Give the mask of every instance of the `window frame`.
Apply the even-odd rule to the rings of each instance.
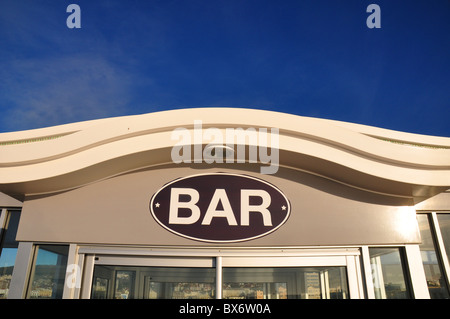
[[[15,236],[17,233],[18,227],[19,227],[22,210],[20,207],[0,207],[0,257],[5,249],[6,240],[7,240],[8,232],[11,226],[12,214],[18,214],[18,218],[17,229],[15,229]],[[6,299],[8,299],[12,289],[13,285],[14,276],[14,272],[17,267],[16,265],[17,263],[20,242],[16,242],[14,235],[14,242],[17,243],[17,247],[6,247],[7,248],[12,248],[16,249],[12,271],[12,277],[10,283],[8,287],[8,294]],[[13,217],[16,218],[16,216]]]
[[[167,248],[162,250],[156,248],[151,250],[130,249],[125,247],[102,247],[89,246],[78,249],[78,254],[84,254],[83,277],[79,298],[86,299],[91,298],[94,265],[113,263],[117,266],[117,261],[126,261],[126,265],[145,265],[151,266],[157,261],[159,267],[161,261],[183,258],[183,267],[187,261],[190,266],[195,265],[201,259],[208,260],[208,265],[216,269],[216,299],[222,299],[222,284],[223,280],[222,269],[226,267],[284,267],[291,266],[295,267],[308,266],[346,266],[348,291],[350,299],[364,299],[364,280],[360,263],[360,247],[317,248],[269,249],[249,249],[244,256],[241,249],[231,248],[221,250],[211,249],[196,249],[180,250]],[[158,257],[157,260],[151,257]]]
[[[430,227],[431,234],[433,238],[436,248],[436,252],[438,260],[442,267],[443,276],[449,292],[450,294],[450,266],[449,257],[446,252],[445,245],[441,232],[437,214],[449,214],[450,216],[450,211],[446,210],[438,211],[440,210],[435,210],[431,211],[427,210],[428,211],[417,211],[416,214],[419,215],[426,215],[428,219]]]
[[[32,256],[32,260],[29,267],[26,286],[24,294],[24,299],[63,299],[65,287],[66,287],[68,262],[69,262],[70,245],[62,243],[53,244],[45,243],[34,243],[33,248]],[[56,246],[63,247],[67,247],[67,252],[65,266],[63,264],[64,270],[63,280],[62,287],[63,289],[59,291],[61,298],[33,298],[32,295],[33,282],[35,278],[36,267],[41,265],[37,263],[38,259],[38,255],[41,250],[45,250],[50,251],[44,248],[49,247],[54,247]]]
[[[403,276],[403,280],[405,285],[405,292],[408,297],[399,299],[415,299],[416,297],[413,280],[410,267],[410,256],[408,255],[406,247],[401,245],[387,246],[378,246],[372,245],[368,247],[366,258],[368,258],[368,265],[370,265],[370,269],[372,273],[372,265],[371,259],[373,258],[370,250],[374,249],[383,250],[396,250],[398,253],[398,257],[400,262],[398,266],[400,267]],[[372,285],[366,289],[372,289],[371,293],[370,295],[371,299],[390,299],[392,298],[376,298],[375,288],[373,283],[374,281],[373,273],[372,276]],[[379,271],[383,271],[383,268],[387,265],[383,264],[379,264]],[[385,286],[381,289],[386,293]],[[378,274],[378,276],[383,276],[382,274]],[[398,298],[393,298],[394,299]]]

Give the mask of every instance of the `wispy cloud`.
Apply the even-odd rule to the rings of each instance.
[[[34,128],[104,117],[117,116],[123,112],[129,100],[128,84],[129,79],[127,74],[108,61],[104,57],[92,55],[73,55],[58,58],[38,59],[24,59],[16,60],[0,71],[1,84],[1,107],[6,111],[0,121],[3,128],[16,130]]]
[[[65,20],[68,14],[65,9],[67,5],[47,2],[42,6],[36,5],[31,1],[18,1],[6,0],[0,4],[0,131],[12,131],[42,127],[99,118],[123,115],[130,112],[128,108],[132,99],[133,83],[138,82],[136,68],[130,68],[122,62],[126,60],[126,52],[117,49],[112,40],[108,38],[99,30],[91,26],[96,20],[86,18],[85,29],[71,30],[66,27]]]

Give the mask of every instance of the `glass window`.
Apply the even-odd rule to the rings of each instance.
[[[0,254],[0,299],[6,299],[8,295],[9,289],[18,248],[18,243],[15,239],[17,232],[20,216],[20,211],[8,211],[6,218],[5,228],[1,231]]]
[[[374,284],[374,291],[376,299],[404,299],[411,298],[409,287],[406,280],[404,262],[401,252],[399,248],[369,248],[370,260]]]
[[[445,249],[449,262],[450,264],[450,215],[449,213],[443,214],[445,213],[438,213],[437,216],[438,221]]]
[[[96,265],[94,269],[93,281],[91,299],[215,299],[215,269],[196,267],[191,268],[175,267],[136,267],[118,266]]]
[[[134,287],[135,279],[135,271],[122,270],[118,270],[115,274],[115,299],[134,299],[134,296],[132,287]]]
[[[223,299],[343,299],[348,298],[348,292],[346,272],[346,267],[319,267],[279,268],[263,267],[265,268],[223,268]]]
[[[92,292],[92,299],[107,299],[107,293],[109,289],[110,281],[109,279],[103,278],[97,276],[97,277],[94,278]]]
[[[38,245],[34,264],[32,270],[28,292],[28,298],[35,299],[61,299],[63,294],[66,271],[69,246],[57,245]]]
[[[418,214],[417,217],[419,227],[422,241],[420,245],[421,254],[429,291],[431,299],[449,298],[449,293],[445,282],[445,278],[443,275],[443,270],[440,258],[436,250],[436,245],[433,234],[430,221],[429,220],[429,214]]]

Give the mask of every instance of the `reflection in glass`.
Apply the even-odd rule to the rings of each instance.
[[[348,298],[348,291],[345,267],[315,267],[293,268],[277,268],[266,267],[262,268],[223,268],[223,298],[228,299],[344,299]]]
[[[37,248],[37,255],[33,267],[30,280],[30,286],[28,292],[28,298],[35,299],[61,299],[63,293],[69,247],[67,246],[51,245],[39,245]]]
[[[374,291],[376,299],[407,299],[411,297],[405,277],[404,268],[404,262],[399,248],[370,248],[369,250],[372,273],[374,285]]]
[[[155,282],[147,277],[146,288],[144,296],[145,299],[214,299],[214,291],[215,287],[214,283],[183,282]]]
[[[418,214],[417,218],[421,236],[422,242],[420,245],[421,254],[429,291],[431,299],[449,298],[449,294],[442,271],[442,265],[437,253],[434,237],[430,227],[429,216],[428,214]]]
[[[18,243],[15,239],[17,232],[20,216],[20,211],[9,211],[8,214],[6,223],[5,228],[2,233],[2,237],[0,243],[0,299],[6,299],[8,295],[9,289],[18,248]]]
[[[133,299],[133,290],[135,278],[135,273],[134,271],[130,271],[118,270],[120,271],[116,271],[115,282],[116,285],[115,290],[115,294],[114,298],[117,299]]]
[[[97,276],[94,280],[93,284],[92,297],[94,299],[106,299],[108,298],[107,294],[109,287],[109,283],[110,283],[109,279],[102,278]]]
[[[450,264],[450,214],[448,213],[444,214],[440,212],[437,216],[438,221],[444,245],[444,247]]]
[[[153,267],[135,267],[117,266],[95,265],[91,298],[93,299],[211,299],[215,298],[215,269],[211,268]]]

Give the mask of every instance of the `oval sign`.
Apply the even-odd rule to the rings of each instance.
[[[281,191],[270,183],[251,176],[223,173],[211,173],[191,176],[178,179],[165,185],[152,196],[150,203],[150,209],[154,218],[161,226],[178,235],[192,239],[209,242],[235,242],[253,239],[269,234],[277,229],[286,222],[290,214],[290,202]]]

